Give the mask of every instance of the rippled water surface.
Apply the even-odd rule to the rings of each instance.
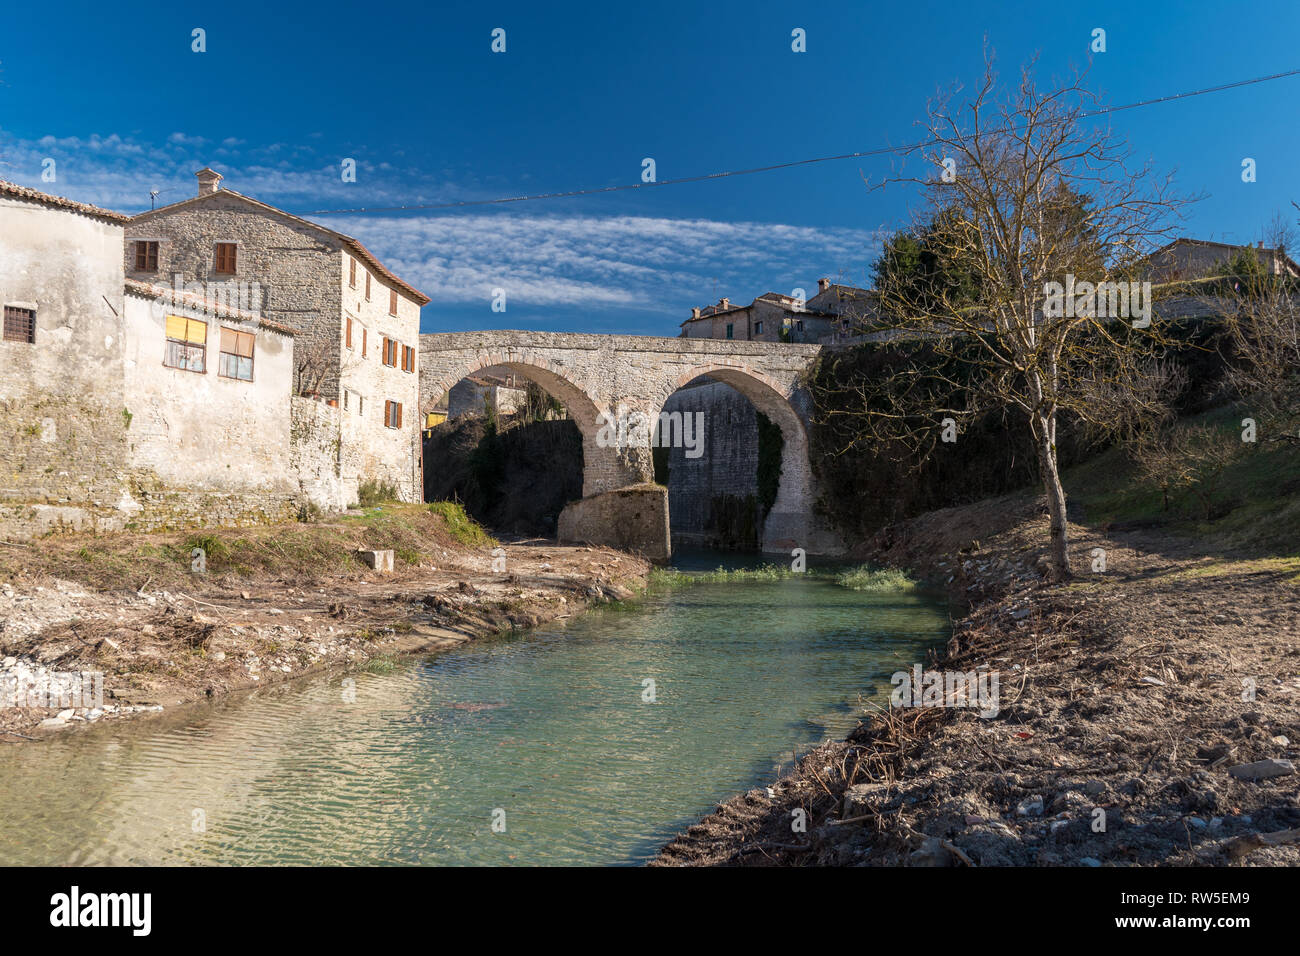
[[[344,702],[343,677],[320,678],[194,709],[157,722],[99,727],[42,745],[0,745],[0,864],[116,863],[209,864],[604,864],[644,862],[668,838],[723,797],[763,782],[794,750],[845,732],[855,724],[859,693],[888,686],[888,674],[922,660],[924,649],[947,633],[943,607],[917,594],[856,594],[819,577],[756,583],[701,584],[652,596],[629,607],[594,611],[563,626],[485,640],[381,674],[355,674],[355,702]],[[493,814],[504,810],[505,832],[493,832]],[[653,680],[657,701],[645,702],[646,680]]]

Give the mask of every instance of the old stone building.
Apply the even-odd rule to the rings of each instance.
[[[0,302],[4,309],[4,335],[0,345],[0,413],[7,442],[0,452],[0,526],[6,536],[38,534],[53,530],[187,527],[284,519],[292,514],[303,494],[293,447],[289,393],[294,370],[294,328],[216,299],[124,278],[125,216],[0,181]]]
[[[816,294],[807,299],[771,292],[758,296],[748,305],[733,305],[727,297],[714,305],[692,309],[692,316],[681,323],[680,337],[815,344],[832,341],[861,330],[876,313],[874,294],[869,291],[832,283],[828,278],[821,278]]]
[[[220,186],[221,175],[208,168],[195,173],[199,183],[197,196],[135,216],[127,223],[123,270],[128,278],[180,288],[226,289],[229,297],[272,321],[300,329],[291,394],[318,398],[338,408],[336,507],[355,501],[359,484],[372,479],[395,486],[402,500],[418,501],[421,495],[418,396],[419,314],[429,298],[393,274],[355,239]]]
[[[1262,264],[1269,275],[1300,276],[1300,269],[1283,248],[1265,248],[1262,241],[1255,245],[1239,245],[1184,237],[1172,241],[1146,258],[1145,278],[1155,283],[1174,282],[1207,278],[1213,275],[1236,255],[1242,252],[1252,252]]]

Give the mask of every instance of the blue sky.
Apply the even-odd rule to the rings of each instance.
[[[1107,30],[1107,52],[1093,57],[1092,83],[1118,104],[1299,67],[1300,4],[1292,2],[1044,3],[725,3],[571,4],[338,2],[109,5],[73,1],[10,5],[0,42],[0,177],[127,212],[148,208],[152,187],[163,204],[194,194],[193,170],[209,164],[227,176],[224,185],[295,212],[469,200],[639,182],[643,158],[654,157],[660,180],[911,142],[927,99],[941,86],[979,79],[986,33],[1005,75],[1036,52],[1045,76],[1086,61],[1093,28]],[[891,161],[873,157],[720,180],[584,197],[426,213],[329,216],[318,220],[360,238],[397,273],[433,297],[423,314],[424,331],[501,327],[674,335],[693,305],[815,286],[819,275],[865,285],[881,234],[906,220],[909,195],[868,191],[861,177],[887,175]],[[1299,77],[1117,114],[1113,123],[1157,169],[1175,170],[1181,190],[1206,196],[1189,211],[1182,234],[1240,242],[1255,240],[1274,213],[1296,217]],[[357,183],[343,183],[339,163],[347,156],[357,160]],[[1257,182],[1241,182],[1242,158],[1257,160]],[[491,30],[506,29],[506,53],[491,53]],[[507,312],[491,312],[491,289],[507,291]],[[190,51],[194,27],[206,29],[207,53]],[[807,53],[791,52],[791,30],[806,30]],[[40,181],[44,158],[56,160],[57,182]]]

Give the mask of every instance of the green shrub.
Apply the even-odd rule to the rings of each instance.
[[[903,571],[893,568],[883,569],[873,568],[867,564],[841,572],[836,578],[836,584],[853,590],[873,592],[910,590],[916,586],[916,582]]]
[[[461,544],[471,547],[495,546],[498,542],[469,516],[460,502],[452,501],[440,501],[429,504],[429,511],[440,516],[451,536]]]
[[[400,496],[398,489],[391,483],[372,478],[362,481],[358,488],[358,504],[362,507],[371,507],[387,502],[399,500]]]

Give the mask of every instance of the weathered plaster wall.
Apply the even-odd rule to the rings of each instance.
[[[71,210],[52,208],[39,202],[0,197],[0,304],[36,310],[36,344],[0,341],[0,494],[0,522],[8,535],[26,535],[61,529],[104,529],[121,527],[138,507],[127,495],[123,382],[121,372],[123,345],[122,225]]]
[[[295,513],[298,483],[290,458],[290,420],[288,402],[293,375],[293,337],[244,320],[220,319],[196,309],[128,292],[125,298],[126,340],[124,360],[125,406],[131,416],[127,434],[132,479],[146,511],[135,521],[138,527],[208,525],[279,520]],[[207,323],[206,372],[196,372],[164,366],[166,315],[185,315]],[[220,335],[222,327],[254,334],[253,382],[222,377],[219,373]]]

